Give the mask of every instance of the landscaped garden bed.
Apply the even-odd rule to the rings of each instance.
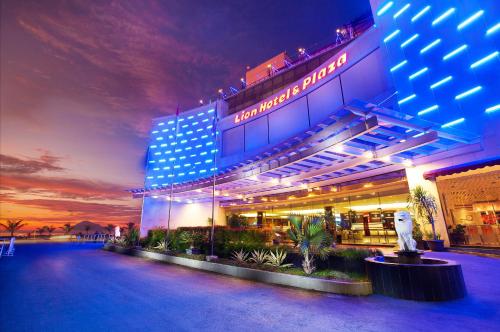
[[[379,254],[370,250],[350,248],[336,249],[322,219],[307,219],[297,216],[291,219],[293,225],[288,235],[296,246],[273,246],[270,233],[262,230],[234,229],[219,226],[215,232],[213,251],[217,258],[212,257],[211,243],[209,239],[210,231],[209,227],[181,228],[167,232],[161,228],[150,230],[147,237],[139,240],[136,233],[131,233],[132,237],[126,236],[122,239],[106,245],[107,250],[115,251],[203,270],[230,275],[242,278],[301,288],[342,294],[359,295],[372,294],[371,286],[366,273],[364,259]]]
[[[180,254],[180,255],[162,253],[157,251],[133,248],[127,248],[109,243],[103,248],[106,250],[138,257],[146,258],[171,264],[175,264],[195,269],[233,276],[239,278],[285,286],[332,293],[348,295],[363,296],[372,294],[372,287],[370,281],[362,281],[326,278],[322,278],[321,274],[326,272],[319,271],[315,274],[311,276],[305,276],[304,272],[297,268],[291,268],[286,270],[278,269],[273,270],[265,268],[258,269],[254,267],[243,267],[223,259],[219,259],[210,262],[202,260],[200,256]]]

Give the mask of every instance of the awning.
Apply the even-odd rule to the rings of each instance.
[[[353,101],[341,110],[336,110],[319,124],[280,143],[252,153],[236,164],[232,161],[219,160],[218,164],[219,170],[215,177],[208,177],[191,182],[175,184],[172,189],[177,201],[211,201],[214,192],[212,187],[215,181],[217,199],[229,204],[241,204],[250,199],[287,193],[298,189],[307,190],[329,186],[400,170],[410,165],[419,158],[467,144],[470,139],[431,128],[431,124],[421,122],[417,123],[408,118],[403,118],[393,112],[362,101]],[[130,190],[135,198],[141,198],[145,196],[168,197],[172,187],[161,187],[156,189],[142,188]]]
[[[441,176],[454,174],[468,171],[482,168],[490,166],[500,165],[500,157],[496,157],[487,159],[479,160],[457,165],[447,167],[426,172],[423,175],[426,180],[434,180],[436,177]]]

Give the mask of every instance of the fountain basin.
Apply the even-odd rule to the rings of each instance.
[[[444,301],[462,298],[467,294],[462,272],[461,265],[453,261],[429,258],[421,258],[421,264],[400,264],[398,256],[378,256],[365,259],[368,275],[372,283],[373,293],[385,295],[398,298],[421,301]]]

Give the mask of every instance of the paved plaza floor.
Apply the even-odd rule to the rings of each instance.
[[[377,295],[366,297],[351,297],[313,292],[275,286],[232,278],[103,251],[97,244],[38,244],[17,246],[15,257],[0,258],[0,331],[234,331],[475,331],[500,331],[500,259],[453,253],[427,253],[426,256],[457,260],[462,263],[465,280],[469,294],[462,300],[440,303],[425,303],[394,299]]]

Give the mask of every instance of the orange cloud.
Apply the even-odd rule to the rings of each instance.
[[[47,152],[45,152],[38,158],[22,158],[6,155],[0,155],[0,218],[23,218],[28,224],[27,229],[31,229],[52,223],[61,224],[68,222],[76,223],[83,220],[89,220],[103,224],[114,223],[139,222],[140,216],[140,201],[132,200],[124,187],[117,185],[100,181],[66,178],[62,176],[51,176],[43,174],[54,172],[61,173],[65,169],[57,165],[62,159]]]
[[[16,157],[0,154],[0,174],[11,173],[19,173],[28,174],[37,173],[43,171],[61,171],[65,169],[57,165],[62,158],[51,155],[47,151],[41,156],[40,155],[39,160],[31,158],[32,159],[21,159]]]

